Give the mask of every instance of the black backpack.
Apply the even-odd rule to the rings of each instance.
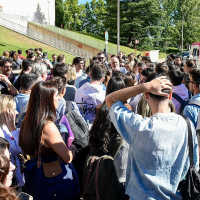
[[[190,98],[191,98],[191,94],[189,90],[188,91],[188,96],[189,96],[188,100],[184,100],[178,95],[174,93],[172,93],[172,97],[174,98],[181,103],[181,107],[180,112],[181,114],[183,110],[188,103]]]
[[[89,135],[88,127],[84,119],[75,112],[76,111],[70,110],[65,115],[68,121],[72,131],[74,135],[74,139],[73,144],[76,146],[77,150],[81,150],[88,146],[88,133]]]

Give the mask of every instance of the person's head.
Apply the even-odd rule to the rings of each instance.
[[[61,54],[57,57],[57,62],[65,63],[65,55]]]
[[[188,60],[188,62],[187,60],[184,66],[184,72],[188,72],[192,69],[194,68],[194,62],[192,60]]]
[[[101,62],[105,62],[105,57],[106,57],[104,52],[99,52],[97,55],[98,61]]]
[[[105,86],[106,88],[109,81],[112,76],[112,71],[109,67],[106,72],[105,78],[103,82],[103,83]]]
[[[147,69],[142,70],[141,75],[140,83],[145,83],[148,77],[155,73],[153,69],[149,68],[145,68]]]
[[[194,93],[195,96],[197,94],[200,93],[200,86],[199,88],[200,84],[200,70],[196,69],[192,69],[189,71],[190,77],[189,79],[188,79],[190,91]]]
[[[31,49],[28,49],[28,56],[30,53],[34,53],[33,49],[29,48]]]
[[[8,58],[9,56],[9,52],[5,50],[2,55],[4,57]]]
[[[106,68],[103,64],[97,63],[98,64],[94,64],[94,65],[91,72],[90,71],[90,76],[92,81],[99,81],[101,83],[104,81],[106,73]]]
[[[143,56],[141,62],[146,63],[151,62],[151,60],[149,56]]]
[[[59,62],[55,64],[53,68],[53,76],[66,77],[67,81],[68,79],[68,68],[66,64],[61,62]]]
[[[128,60],[131,61],[129,62],[134,61],[134,55],[135,57],[134,53],[132,53],[128,55]]]
[[[121,51],[120,51],[118,53],[119,58],[123,59],[122,58],[123,56],[123,52]]]
[[[146,64],[143,62],[138,62],[137,65],[137,71],[139,74],[140,76],[142,72],[145,68],[147,68]]]
[[[22,61],[22,72],[25,73],[30,73],[32,69],[33,63],[33,61],[31,60],[26,59]]]
[[[180,68],[182,61],[181,60],[181,56],[176,56],[175,59],[175,65],[179,66]]]
[[[57,85],[58,89],[58,93],[60,97],[63,97],[65,95],[66,89],[66,78],[64,77],[53,77],[53,78],[48,81],[52,81],[53,82]]]
[[[33,68],[32,66],[32,71],[30,71],[38,76],[38,80],[43,80],[44,82],[47,78],[47,66],[43,63],[34,63]]]
[[[115,91],[122,89],[126,87],[126,85],[124,81],[121,77],[117,76],[113,76],[115,77],[112,77],[109,81],[107,85],[106,92],[106,96]]]
[[[27,110],[26,115],[21,125],[19,137],[19,145],[25,154],[31,155],[35,155],[35,152],[37,152],[39,148],[39,143],[40,145],[42,131],[45,125],[48,121],[55,121],[56,117],[56,109],[58,106],[58,101],[60,98],[58,94],[58,85],[51,81],[41,81],[37,83],[36,83],[32,89]]]
[[[119,71],[120,70],[119,59],[117,57],[113,57],[112,59],[111,57],[111,67],[113,71]]]
[[[37,54],[37,58],[43,58],[43,54],[42,53],[38,53],[40,54]],[[36,58],[35,59],[36,61]]]
[[[134,82],[134,81],[130,72],[128,72],[125,76],[124,82],[125,82],[126,87],[130,87],[133,86]]]
[[[128,71],[134,70],[133,69],[132,65],[129,61],[128,63],[125,63],[124,68]]]
[[[16,61],[19,59],[19,55],[16,51],[13,55],[13,60]]]
[[[21,89],[24,91],[28,91],[31,90],[31,89],[37,81],[38,77],[37,75],[32,73],[27,73],[29,74],[23,74],[20,80]]]
[[[109,114],[109,110],[105,102],[104,102],[101,107],[98,113],[97,114],[92,127],[89,134],[89,142],[91,146],[94,146],[100,150],[104,152],[109,152],[109,148],[112,137],[113,139],[116,133],[116,130],[114,126],[111,121]],[[125,84],[123,80],[119,77],[112,77],[109,81],[107,86],[106,95],[107,95],[118,90],[125,88]]]
[[[16,104],[13,96],[9,95],[1,94],[0,97],[0,128],[5,122],[5,115],[4,111],[7,111],[5,110],[10,109],[14,111],[15,115],[18,114],[16,110]]]
[[[84,62],[83,58],[79,57],[75,57],[73,61],[75,66],[76,66],[76,70],[77,72],[83,69],[84,63]]]
[[[69,80],[76,80],[76,68],[73,66],[68,66],[68,70]]]
[[[34,61],[36,57],[37,56],[33,53],[29,53],[28,56],[29,59]]]
[[[53,62],[56,62],[57,59],[57,55],[55,54],[53,54],[52,57]]]
[[[168,89],[163,89],[162,92],[170,95],[169,96],[169,97],[159,95],[155,95],[155,94],[148,92],[150,93],[145,93],[145,97],[153,113],[154,108],[158,108],[160,106],[166,106],[168,107],[163,109],[168,109],[169,112],[169,100],[171,100],[172,96],[172,90]],[[160,74],[154,73],[148,77],[146,81],[147,82],[149,82],[156,78],[163,76],[165,76],[167,78],[165,75],[166,74]]]
[[[48,53],[46,52],[44,52],[43,55],[44,58],[48,58]]]
[[[170,54],[169,57],[169,59],[172,63],[174,61],[176,56],[174,54]]]
[[[15,167],[10,161],[10,155],[9,150],[10,146],[9,142],[5,139],[1,137],[0,138],[0,183],[1,183],[7,187],[11,186],[13,174],[12,170],[16,169],[15,168]]]
[[[155,68],[156,73],[166,73],[167,74],[169,70],[169,68],[166,64],[160,63],[158,63]]]
[[[18,52],[19,56],[20,55],[22,54],[22,50],[19,49]]]
[[[13,61],[12,60],[8,58],[3,58],[5,59],[2,59],[0,63],[1,69],[2,74],[8,77],[11,73],[12,71],[13,65]]]
[[[182,84],[183,78],[183,73],[178,69],[174,70],[170,70],[168,73],[168,75],[173,86],[177,86]]]

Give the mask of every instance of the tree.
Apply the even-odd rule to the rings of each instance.
[[[56,0],[55,3],[55,24],[57,27],[61,27],[62,24],[64,28],[65,23],[64,18],[64,7],[63,0]]]
[[[86,2],[85,6],[84,4],[84,8],[83,15],[82,13],[81,19],[83,22],[81,29],[84,30],[88,33],[96,34],[97,35],[101,35],[104,33],[105,29],[103,25],[104,18],[106,11],[105,2],[102,0],[92,0],[90,3]]]
[[[84,9],[84,6],[82,5],[79,6],[78,4],[78,0],[65,0],[64,5],[65,12],[65,16],[66,28],[74,30],[80,30],[80,28],[82,24],[82,20],[79,19]]]

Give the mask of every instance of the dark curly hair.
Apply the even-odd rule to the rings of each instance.
[[[104,101],[95,119],[92,127],[89,134],[89,142],[91,146],[97,148],[100,152],[104,153],[108,153],[112,143],[115,138],[117,134],[117,131],[111,121],[109,114],[109,109]],[[123,79],[120,77],[112,77],[109,81],[108,85],[107,86],[107,91],[106,93],[107,95],[115,91],[125,88],[125,84]]]

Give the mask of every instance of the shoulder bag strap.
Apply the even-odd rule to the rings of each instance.
[[[189,153],[190,162],[190,166],[193,166],[194,165],[193,158],[193,145],[192,134],[190,120],[188,119],[189,118],[183,115],[183,117],[185,120],[187,124],[188,130],[188,139]]]
[[[91,161],[88,174],[85,184],[82,196],[82,199],[84,200],[84,197],[87,186],[91,175],[92,169],[93,164],[96,157],[97,156],[93,156],[91,160]]]
[[[96,200],[102,200],[100,198],[98,184],[99,169],[101,159],[104,157],[108,156],[107,155],[103,155],[105,156],[100,157],[97,163],[95,177],[95,184],[96,196]]]

